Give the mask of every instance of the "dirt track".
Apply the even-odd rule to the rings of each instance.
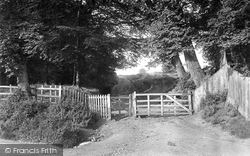
[[[98,142],[90,142],[89,144],[83,145],[73,149],[64,149],[64,156],[138,156],[191,156],[250,156],[250,139],[246,140],[241,140],[229,135],[227,132],[223,132],[219,126],[215,127],[210,124],[203,121],[199,114],[191,116],[181,117],[139,118],[135,119],[131,118],[125,118],[119,121],[110,121],[105,124],[98,130],[102,140]]]

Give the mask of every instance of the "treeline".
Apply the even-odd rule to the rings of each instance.
[[[223,56],[225,55],[229,64],[236,69],[245,75],[250,75],[250,55],[249,51],[250,45],[249,38],[250,40],[250,4],[249,0],[165,0],[161,1],[145,0],[148,2],[147,9],[144,9],[144,13],[148,17],[142,22],[145,29],[152,35],[145,40],[143,47],[144,51],[156,58],[152,63],[152,65],[162,62],[165,67],[174,66],[180,78],[184,79],[188,75],[183,66],[179,58],[179,55],[184,53],[185,58],[188,71],[190,74],[191,78],[195,83],[198,87],[206,77],[204,72],[201,68],[197,59],[194,49],[203,47],[203,57],[209,62],[212,67],[213,72],[219,70],[222,65]]]
[[[119,1],[115,2],[102,0],[101,1],[83,0],[8,0],[0,1],[0,46],[1,84],[8,83],[17,83],[19,87],[29,92],[30,88],[29,83],[68,84],[98,88],[103,92],[109,92],[110,88],[118,82],[115,72],[115,68],[121,68],[125,66],[133,64],[128,62],[125,58],[125,51],[132,50],[136,55],[136,48],[135,43],[137,39],[129,36],[129,33],[122,29],[128,27],[132,28],[131,16],[127,16],[125,10],[129,6]],[[7,75],[14,76],[14,82],[3,78]]]
[[[68,0],[5,0],[0,2],[0,54],[1,63],[7,73],[17,77],[17,84],[25,90],[29,90],[29,83],[57,83],[90,86],[109,91],[112,86],[118,81],[114,69],[134,65],[139,55],[153,56],[152,65],[161,63],[175,68],[180,78],[185,80],[188,74],[198,87],[205,78],[205,74],[198,62],[194,49],[198,47],[203,47],[204,57],[211,65],[214,71],[220,68],[223,56],[225,55],[230,65],[245,75],[250,75],[249,31],[250,23],[250,2],[246,0],[164,0],[160,1],[150,0]],[[184,53],[189,75],[185,70],[179,58],[179,53]]]

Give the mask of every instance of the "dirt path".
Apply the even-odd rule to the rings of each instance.
[[[95,142],[91,142],[85,145],[80,146],[76,148],[64,149],[64,156],[250,156],[250,139],[244,140],[238,139],[221,130],[219,126],[214,126],[205,122],[201,119],[199,114],[183,117],[170,117],[148,118],[125,118],[118,121],[112,120],[101,126],[98,130],[100,141]],[[0,143],[23,143],[20,141],[13,141],[0,139]]]
[[[204,122],[199,115],[193,115],[195,116],[160,118],[139,118],[135,119],[131,118],[125,118],[119,121],[110,121],[101,127],[99,132],[102,138],[100,142],[94,142],[72,149],[64,149],[64,156],[78,156],[82,155],[87,156],[173,156],[227,156],[250,156],[250,139],[246,140],[241,140],[229,135],[227,132],[223,132],[219,127],[215,127],[210,124]]]

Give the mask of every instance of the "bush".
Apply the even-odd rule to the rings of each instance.
[[[212,116],[216,113],[219,109],[224,107],[224,102],[226,101],[227,95],[227,91],[226,91],[221,94],[213,94],[207,93],[207,94],[206,98],[201,100],[201,109],[203,109],[202,113],[202,117],[205,118]]]
[[[72,102],[70,97],[64,97],[59,103],[55,104],[47,102],[41,102],[30,100],[23,98],[22,92],[18,92],[11,97],[5,102],[0,106],[1,133],[2,137],[8,139],[26,139],[31,141],[58,144],[63,144],[63,147],[72,147],[77,145],[82,142],[86,139],[84,135],[81,131],[81,128],[86,127],[91,118],[97,115],[91,115],[88,109],[87,105],[83,105],[75,102]]]
[[[175,88],[174,87],[173,92],[186,93],[189,91],[195,90],[196,86],[193,80],[190,79],[190,76],[185,79],[180,79],[177,84]]]
[[[230,104],[225,105],[226,98],[227,96],[227,92],[222,93],[224,94],[216,94],[214,95],[208,94],[206,98],[202,100],[201,104],[203,109],[201,114],[202,118],[208,122],[210,122],[213,124],[218,124],[222,125],[222,128],[230,132],[231,134],[236,136],[240,138],[250,138],[250,121],[246,121],[244,117],[240,115],[240,113],[235,108],[235,107]]]

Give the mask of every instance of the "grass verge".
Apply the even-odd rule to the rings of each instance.
[[[210,122],[213,124],[220,124],[223,130],[229,131],[231,135],[234,135],[239,138],[244,139],[250,138],[250,121],[246,121],[246,120],[235,108],[235,107],[230,104],[225,104],[226,98],[226,91],[225,93],[212,95],[213,94],[208,94],[206,98],[202,100],[202,109],[203,107],[202,113],[202,117],[205,121]]]

